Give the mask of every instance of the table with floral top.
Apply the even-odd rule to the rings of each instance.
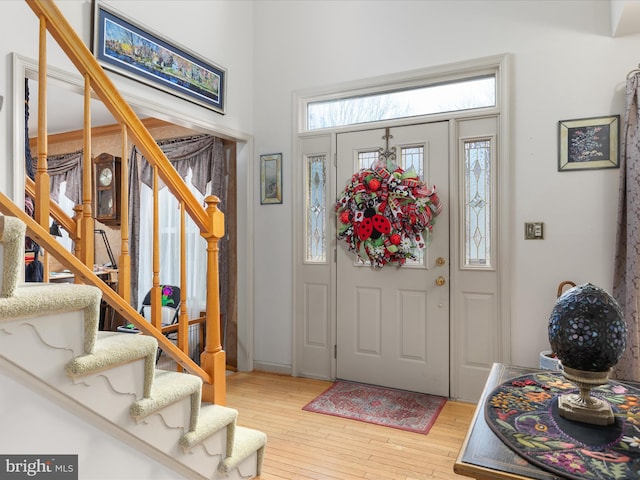
[[[614,425],[603,427],[568,421],[557,414],[557,396],[575,389],[574,385],[564,379],[561,373],[506,365],[495,363],[492,368],[469,429],[454,467],[456,473],[481,480],[506,479],[532,479],[544,480],[566,478],[602,478],[606,479],[637,478],[640,470],[640,438],[636,435],[640,413],[640,391],[637,384],[612,381],[591,392],[608,400],[612,406],[616,419]]]

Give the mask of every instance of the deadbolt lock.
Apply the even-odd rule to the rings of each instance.
[[[441,266],[445,265],[446,262],[444,258],[442,257],[438,257],[436,260],[436,265]]]

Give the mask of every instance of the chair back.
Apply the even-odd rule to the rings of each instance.
[[[179,311],[181,302],[180,288],[172,285],[160,285],[161,293],[161,304],[163,308],[163,315],[162,324],[167,325],[177,323],[179,315]],[[145,308],[151,306],[151,290],[149,290],[145,296],[139,311],[140,314],[146,317],[145,312]],[[168,317],[164,314],[165,308],[169,310],[170,313]]]

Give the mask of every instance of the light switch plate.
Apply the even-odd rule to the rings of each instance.
[[[540,240],[544,238],[543,226],[543,222],[525,222],[525,239],[538,239]]]

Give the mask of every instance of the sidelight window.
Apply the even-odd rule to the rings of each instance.
[[[464,242],[465,247],[464,266],[471,267],[491,267],[491,232],[492,184],[491,139],[486,139],[463,141],[464,159],[464,213],[465,219]]]
[[[322,263],[326,262],[327,249],[326,240],[326,197],[327,193],[326,184],[326,155],[306,156],[306,261],[312,263]]]

